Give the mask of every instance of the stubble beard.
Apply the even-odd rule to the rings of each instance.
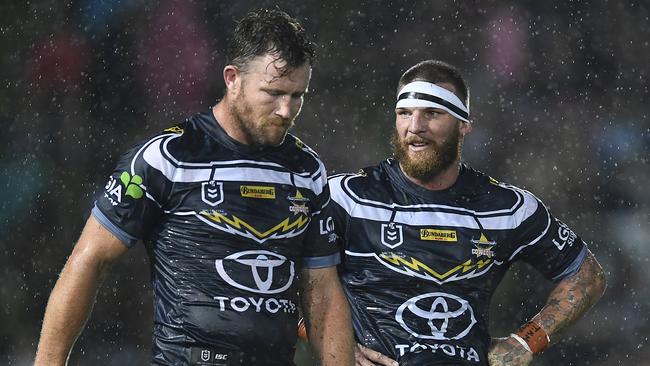
[[[462,149],[462,141],[460,137],[460,131],[454,128],[454,131],[442,144],[438,144],[433,141],[428,141],[432,148],[415,153],[409,151],[409,142],[413,140],[417,141],[417,138],[401,139],[395,129],[391,140],[394,156],[398,161],[405,174],[420,181],[425,182],[431,181],[442,172],[447,169],[459,159]]]
[[[270,119],[264,119],[256,117],[254,109],[245,96],[243,88],[230,106],[230,112],[239,128],[246,136],[248,141],[251,141],[251,145],[261,147],[276,146],[281,144],[284,140],[288,131],[293,125],[293,120],[280,118]],[[282,131],[280,134],[273,134],[268,130],[281,127]],[[257,118],[261,120],[257,124],[253,121]]]

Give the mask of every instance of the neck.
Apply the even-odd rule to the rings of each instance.
[[[457,180],[459,176],[460,170],[460,160],[457,160],[447,168],[437,174],[431,179],[425,180],[420,179],[409,176],[404,170],[400,163],[400,168],[404,174],[409,180],[418,185],[426,189],[433,191],[437,191],[446,189],[452,186]]]
[[[250,138],[236,121],[228,105],[228,97],[224,95],[224,98],[217,103],[212,109],[212,112],[218,124],[221,126],[228,136],[242,144],[251,146],[252,142]]]

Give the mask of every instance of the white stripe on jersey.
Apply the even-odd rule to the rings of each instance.
[[[339,204],[351,217],[370,220],[388,222],[394,213],[393,222],[415,226],[424,226],[428,225],[480,229],[476,221],[478,219],[485,230],[501,230],[514,229],[535,212],[539,204],[536,198],[528,192],[513,187],[503,186],[504,188],[512,190],[518,197],[518,202],[509,209],[493,211],[479,212],[452,206],[430,204],[408,205],[389,204],[360,198],[349,188],[348,181],[355,176],[338,176],[330,179],[330,189],[331,199]],[[445,209],[457,212],[426,211],[427,209]],[[524,203],[516,208],[522,198]],[[486,215],[496,215],[489,217],[481,217]],[[342,190],[344,184],[347,191]],[[394,209],[403,209],[398,212]],[[375,205],[380,207],[370,206]]]
[[[166,139],[163,146],[166,154],[173,163],[161,154],[161,139],[153,139],[146,147],[142,155],[144,160],[152,167],[160,172],[169,180],[173,182],[201,182],[213,180],[224,181],[258,182],[294,185],[298,187],[308,189],[318,196],[322,193],[326,177],[321,163],[319,164],[323,170],[321,175],[316,182],[311,177],[319,172],[299,174],[287,171],[278,164],[244,160],[236,160],[223,162],[191,163],[180,162],[174,159],[166,148],[167,142],[171,139]],[[231,165],[245,163],[257,166],[255,167],[223,167],[223,165]],[[280,172],[266,167],[277,167],[285,170]],[[177,135],[170,138],[176,138],[182,135]]]
[[[172,139],[176,138],[180,138],[183,134],[173,134],[171,138],[164,140],[163,145],[164,159],[170,161],[175,165],[184,167],[203,168],[210,168],[214,166],[238,164],[252,164],[260,166],[267,166],[286,170],[286,168],[279,164],[270,162],[265,162],[254,160],[238,160],[218,161],[214,161],[207,163],[195,163],[183,162],[176,159],[173,156],[169,151],[167,146]],[[294,171],[294,175],[305,177],[312,177],[317,175],[318,171],[313,173],[307,172],[299,173]],[[314,159],[319,161],[319,167],[323,163],[318,159]]]
[[[550,227],[551,223],[551,217],[549,211],[544,207],[547,217],[547,224],[545,228],[541,234],[537,237],[528,243],[522,243],[512,254],[509,258],[509,260],[511,260],[522,250],[526,247],[534,244],[538,242],[548,231]],[[528,192],[525,192],[531,195],[533,195]]]
[[[402,205],[394,204],[388,204],[383,202],[366,199],[361,198],[350,189],[348,183],[349,179],[345,179],[344,185],[355,200],[371,204],[372,205],[382,206],[391,209],[399,208],[412,209],[429,208],[444,209],[448,209],[467,212],[477,216],[483,216],[504,213],[508,214],[513,212],[514,208],[520,204],[523,195],[517,195],[517,201],[509,208],[499,210],[479,212],[460,207],[435,204]],[[345,178],[354,178],[355,176],[351,176],[347,174],[340,174],[331,177],[331,183],[336,183],[340,185],[342,180]],[[502,186],[504,187],[523,194],[525,191],[509,186]]]

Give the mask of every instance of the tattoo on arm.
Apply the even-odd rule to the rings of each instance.
[[[589,252],[579,271],[574,275],[561,281],[550,294],[546,304],[542,310],[533,319],[550,335],[556,334],[565,329],[576,321],[601,297],[604,291],[606,282],[604,273],[601,267],[591,252]]]

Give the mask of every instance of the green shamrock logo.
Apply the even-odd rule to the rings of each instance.
[[[134,198],[135,199],[140,199],[143,195],[143,191],[140,185],[143,181],[142,177],[136,174],[131,177],[129,173],[125,171],[121,174],[120,179],[126,188],[126,195]]]

